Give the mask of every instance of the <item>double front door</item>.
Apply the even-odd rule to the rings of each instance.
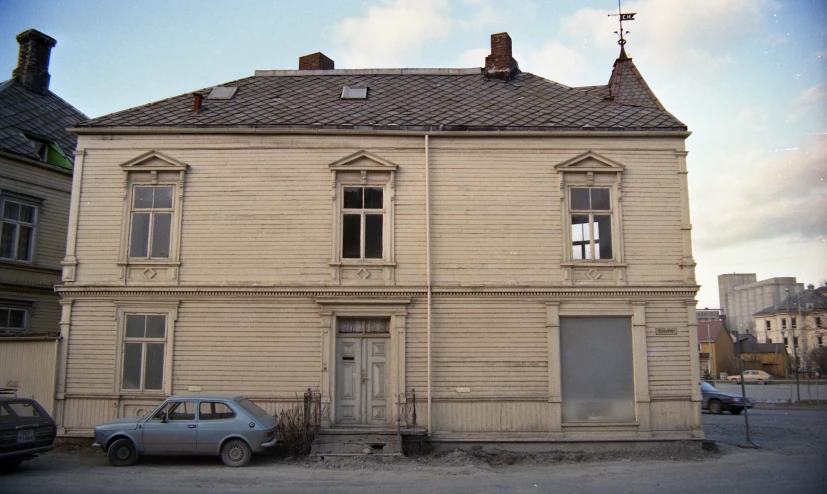
[[[338,332],[336,352],[337,363],[336,376],[337,385],[336,394],[336,423],[342,425],[386,425],[388,420],[387,375],[388,351],[390,342],[388,328],[390,322],[386,319],[339,319],[338,324]]]

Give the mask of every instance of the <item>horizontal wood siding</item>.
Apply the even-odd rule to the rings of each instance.
[[[432,350],[432,367],[433,391],[435,396],[460,398],[548,396],[548,351],[545,308],[539,304],[521,300],[473,299],[453,299],[441,297],[435,300],[433,311]],[[470,388],[470,393],[458,392],[457,388]]]
[[[493,402],[434,402],[433,411],[434,416],[432,422],[435,433],[446,432],[456,433],[469,432],[523,432],[550,431],[550,404],[546,402],[525,402],[515,401]]]
[[[239,393],[252,396],[294,399],[310,388],[319,389],[321,374],[321,331],[318,305],[308,299],[290,299],[260,301],[230,300],[202,302],[188,301],[181,302],[175,336],[173,379],[173,393],[187,392],[187,386],[200,386],[203,393]]]
[[[696,358],[698,349],[689,347],[689,336],[685,304],[681,302],[656,301],[647,303],[646,308],[647,338],[647,348],[649,360],[649,374],[650,396],[654,398],[679,396],[688,398],[691,394],[690,358]],[[678,330],[676,335],[656,335],[658,328]]]
[[[116,310],[113,301],[75,301],[72,306],[70,337],[68,345],[66,381],[66,391],[67,395],[78,394],[87,394],[112,393],[115,385],[116,336],[117,332]]]
[[[73,398],[65,400],[64,405],[64,422],[58,425],[65,428],[68,435],[79,434],[90,437],[95,425],[114,419],[118,417],[118,401],[114,399],[86,398]]]
[[[49,294],[33,293],[25,291],[4,290],[0,290],[0,299],[8,299],[14,301],[19,301],[25,303],[33,303],[32,308],[27,311],[29,319],[26,324],[26,333],[59,333],[60,329],[59,325],[60,313],[59,297],[55,294]],[[0,336],[0,341],[2,341],[3,336]]]
[[[54,416],[56,340],[44,340],[30,341],[5,338],[0,340],[0,387],[10,387],[16,389],[15,396],[34,399],[42,405],[50,414]]]
[[[0,190],[32,196],[44,201],[38,211],[36,239],[36,251],[33,266],[59,270],[65,253],[72,175],[60,170],[52,170],[47,167],[24,163],[0,157]]]
[[[128,136],[104,140],[83,136],[80,143],[86,149],[77,247],[78,283],[105,283],[117,278],[117,259],[121,228],[123,173],[118,165],[152,149],[189,164],[186,180],[181,241],[180,284],[257,284],[280,285],[334,284],[330,267],[333,216],[330,164],[363,149],[399,166],[395,186],[395,223],[396,285],[422,285],[425,265],[424,139],[420,137],[265,136]],[[675,149],[683,149],[682,141],[670,139],[551,138],[471,139],[434,137],[430,149],[432,272],[434,285],[558,285],[564,282],[563,255],[559,175],[553,167],[590,149],[622,164],[622,222],[629,284],[682,283],[681,204]],[[375,278],[364,285],[383,283]]]

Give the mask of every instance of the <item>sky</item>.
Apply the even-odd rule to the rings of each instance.
[[[299,56],[320,51],[335,60],[336,68],[481,67],[490,49],[490,34],[506,31],[512,36],[514,56],[522,70],[571,86],[606,84],[618,54],[615,0],[379,0],[361,1],[197,0],[0,0],[0,81],[8,79],[17,62],[17,34],[32,27],[58,40],[50,58],[51,90],[92,118],[252,75],[256,69],[297,69]],[[628,54],[667,110],[687,124],[692,134],[687,141],[693,246],[699,290],[698,307],[718,308],[717,275],[728,273],[756,273],[759,280],[783,276],[796,277],[800,283],[822,285],[827,281],[827,0],[639,0],[623,2],[623,12],[636,12],[635,21],[625,23]]]

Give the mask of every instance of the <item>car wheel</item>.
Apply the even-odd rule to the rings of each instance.
[[[734,415],[739,415],[744,410],[740,408],[737,409],[732,409],[731,408],[730,413]]]
[[[128,439],[122,438],[114,442],[108,449],[108,458],[111,464],[117,467],[133,465],[137,460],[137,452],[132,442]]]
[[[231,467],[242,467],[248,464],[251,458],[251,449],[243,440],[233,439],[225,443],[221,450],[221,459],[224,464]]]
[[[710,413],[717,414],[722,414],[723,412],[723,408],[722,403],[718,400],[711,400],[709,403],[708,408],[710,412]]]

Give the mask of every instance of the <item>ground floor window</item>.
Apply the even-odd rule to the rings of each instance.
[[[562,418],[564,422],[629,422],[635,420],[635,408],[631,319],[622,317],[562,317],[560,323],[561,380],[562,386]]]
[[[164,382],[165,347],[167,338],[166,323],[166,315],[152,314],[126,314],[125,329],[123,345],[121,387],[125,390],[162,390]]]

